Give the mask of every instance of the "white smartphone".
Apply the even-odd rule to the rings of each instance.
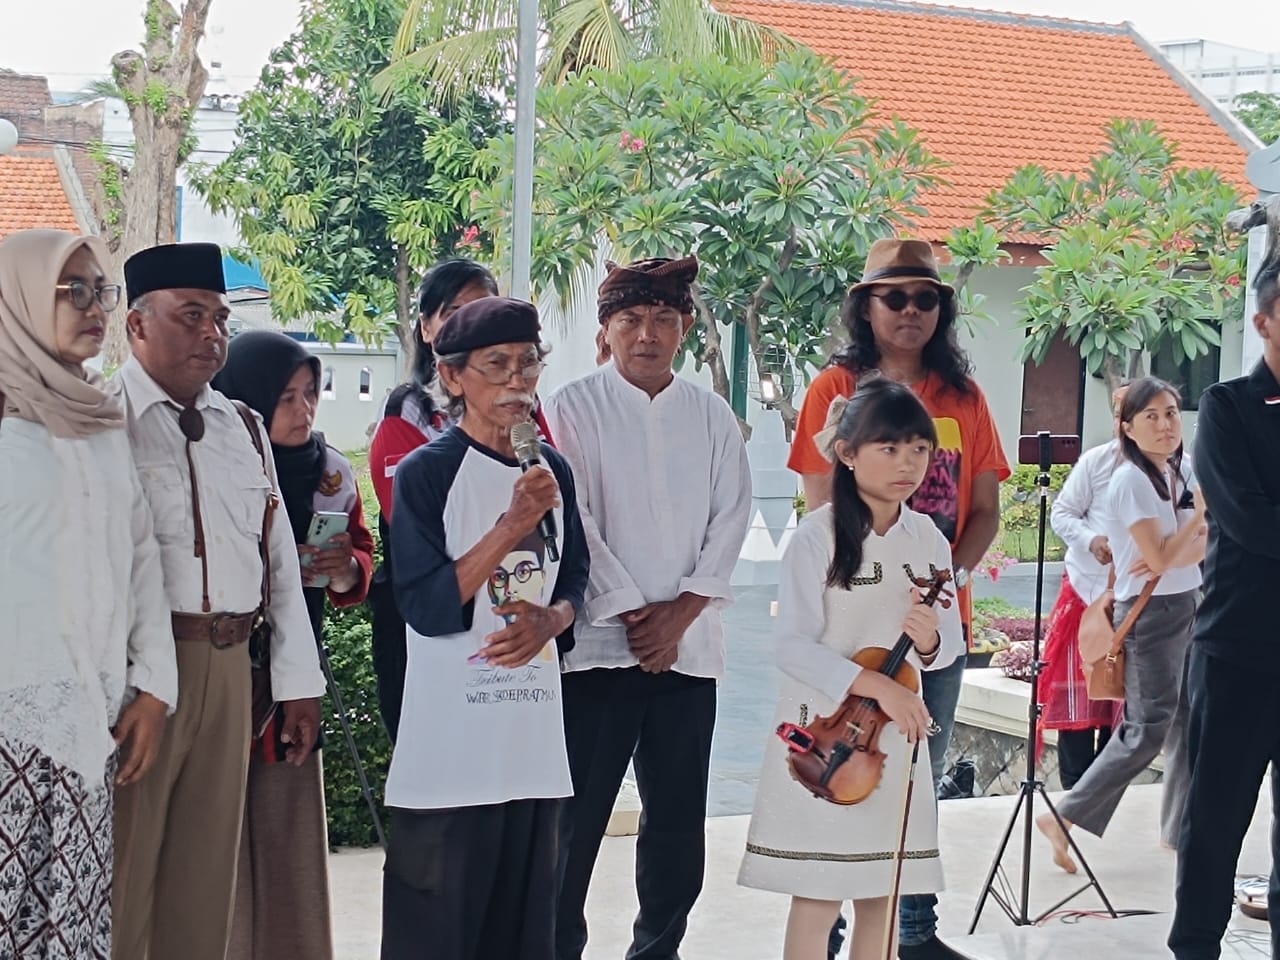
[[[315,511],[310,523],[306,540],[307,544],[322,549],[326,548],[331,538],[347,531],[350,516],[342,512],[326,511]],[[327,587],[330,579],[326,576],[320,576],[308,585],[315,587]],[[310,566],[311,556],[307,555],[301,558],[301,566]]]

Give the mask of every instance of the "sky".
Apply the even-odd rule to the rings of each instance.
[[[91,78],[108,76],[111,54],[138,44],[142,34],[142,0],[7,0],[4,25],[0,26],[0,67],[49,76],[54,91],[74,91]],[[1280,3],[1270,0],[1059,0],[953,0],[952,5],[1107,22],[1130,21],[1151,41],[1203,38],[1245,48],[1270,50],[1280,56]],[[214,61],[221,63],[221,84],[210,86],[210,92],[238,93],[252,86],[271,49],[293,32],[298,16],[299,0],[211,0],[208,33],[200,49],[207,66]]]

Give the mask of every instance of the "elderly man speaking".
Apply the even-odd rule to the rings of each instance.
[[[382,959],[389,960],[551,960],[553,947],[557,822],[562,799],[570,793],[556,640],[566,647],[587,580],[588,555],[575,503],[573,476],[564,460],[546,444],[538,444],[530,419],[542,364],[537,311],[526,302],[491,297],[458,308],[436,335],[437,386],[456,425],[400,462],[396,472],[391,550],[396,601],[409,628],[403,710],[385,793],[393,816],[384,877]],[[534,450],[545,467],[528,465]],[[523,428],[531,443],[516,442]]]
[[[575,796],[566,804],[561,837],[561,886],[556,935],[558,960],[580,960],[587,938],[584,902],[601,840],[622,779],[632,758],[644,810],[638,837],[636,879],[640,910],[628,959],[674,960],[704,879],[706,802],[717,683],[724,671],[725,649],[720,610],[731,602],[730,579],[746,533],[752,492],[745,445],[734,414],[717,395],[673,375],[672,361],[693,321],[692,285],[699,264],[693,257],[678,260],[652,259],[621,267],[612,264],[599,292],[598,313],[612,362],[561,389],[543,409],[579,484],[579,507],[591,554],[591,575],[573,649],[565,658],[565,723]]]

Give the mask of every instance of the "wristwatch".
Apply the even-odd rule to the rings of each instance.
[[[971,578],[971,574],[969,570],[961,566],[959,566],[954,569],[953,581],[957,589],[963,589],[968,586]]]

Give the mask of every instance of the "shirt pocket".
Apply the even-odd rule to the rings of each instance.
[[[190,495],[180,468],[171,462],[150,464],[138,464],[137,470],[153,519],[156,538],[160,543],[166,545],[184,542],[193,542],[194,528],[191,513]]]
[[[238,455],[229,456],[224,478],[218,485],[218,494],[236,530],[257,545],[261,537],[265,510],[273,491],[264,471],[263,463],[254,453],[253,457],[242,457]],[[273,523],[285,515],[282,510],[277,510]]]

